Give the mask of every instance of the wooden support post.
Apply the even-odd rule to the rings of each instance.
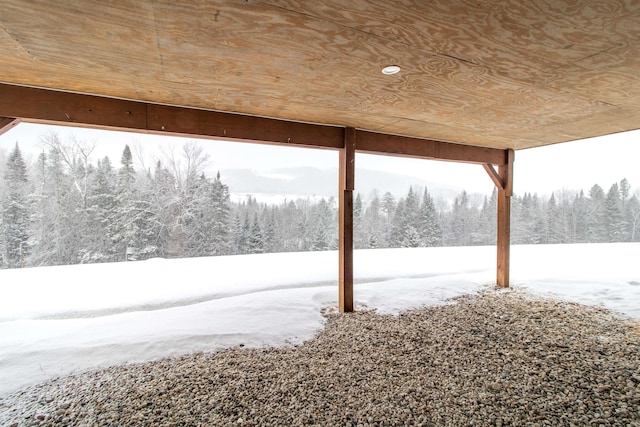
[[[353,295],[353,196],[355,172],[355,160],[356,130],[353,128],[345,128],[344,147],[339,150],[339,265],[339,309],[341,313],[350,312],[354,312]]]
[[[20,120],[14,118],[0,117],[0,136],[14,127],[19,124]]]
[[[497,230],[497,278],[496,283],[498,287],[509,287],[510,259],[510,213],[511,197],[513,193],[513,173],[514,151],[510,149],[506,151],[506,163],[499,166],[498,175],[503,185],[498,187]]]

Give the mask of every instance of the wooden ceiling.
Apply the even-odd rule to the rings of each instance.
[[[330,0],[227,0],[115,0],[49,1],[4,0],[0,6],[0,82],[49,88],[134,100],[349,127],[496,148],[526,148],[640,128],[640,0]],[[397,75],[384,76],[380,69],[393,63],[403,69]]]

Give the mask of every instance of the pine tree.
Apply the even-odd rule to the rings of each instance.
[[[29,207],[27,203],[28,185],[27,169],[17,142],[15,147],[8,156],[4,178],[7,191],[2,204],[2,215],[3,259],[6,266],[10,268],[23,267],[30,251],[29,238],[30,216]]]
[[[469,205],[469,198],[467,192],[463,191],[454,201],[451,219],[450,232],[451,234],[448,240],[450,245],[459,246],[468,246],[472,244],[471,235],[473,229],[474,231],[474,224],[473,211]]]
[[[240,254],[244,253],[246,243],[244,239],[243,228],[243,223],[241,215],[239,212],[236,212],[233,218],[232,232],[233,238],[233,254]]]
[[[98,161],[94,179],[89,188],[87,200],[87,226],[83,234],[83,252],[81,262],[105,262],[114,261],[118,258],[113,247],[114,232],[113,223],[116,218],[116,183],[115,173],[108,156]]]
[[[634,195],[627,201],[625,209],[626,216],[627,232],[627,241],[633,242],[640,241],[640,201],[637,196]]]
[[[395,248],[402,247],[403,242],[405,238],[405,233],[408,225],[406,212],[405,205],[405,201],[402,197],[397,203],[394,215],[392,220],[390,233],[389,240],[389,247]]]
[[[279,252],[282,250],[279,245],[280,240],[278,237],[278,225],[276,221],[276,207],[271,207],[268,212],[266,216],[266,220],[264,228],[264,253],[270,253]]]
[[[260,225],[257,211],[254,215],[253,221],[251,225],[248,244],[249,244],[249,252],[255,254],[264,253],[264,238],[261,226]]]
[[[419,212],[416,222],[417,231],[421,242],[420,246],[432,247],[441,245],[442,233],[437,212],[434,205],[433,200],[426,187],[425,187]]]
[[[405,220],[407,225],[416,223],[419,216],[419,201],[417,192],[414,191],[413,186],[410,186],[405,199]]]
[[[220,172],[218,172],[211,186],[211,216],[212,222],[210,232],[212,243],[210,250],[211,255],[224,255],[231,253],[231,239],[229,234],[230,222],[230,212],[229,201],[230,199],[228,186],[222,183],[220,176]]]
[[[381,204],[377,192],[374,192],[368,207],[366,207],[363,218],[363,223],[362,227],[364,231],[364,235],[366,239],[366,247],[371,248],[375,248],[386,245],[385,236],[385,219],[381,213]]]
[[[631,187],[627,179],[623,178],[620,182],[619,187],[621,201],[623,209],[624,209],[626,203],[630,196]]]
[[[401,243],[401,247],[406,248],[414,248],[422,246],[422,240],[418,232],[414,226],[408,225],[404,233],[403,241]]]
[[[589,194],[586,224],[587,229],[586,232],[588,242],[595,243],[603,242],[607,241],[606,217],[605,196],[603,189],[599,185],[595,184],[590,190]]]
[[[116,201],[117,207],[116,211],[114,240],[116,247],[117,259],[124,261],[136,258],[136,253],[140,249],[136,247],[136,237],[138,233],[137,225],[136,194],[135,184],[136,178],[135,171],[133,165],[132,154],[128,145],[126,145],[121,156],[121,166],[118,172],[116,192],[117,194]]]
[[[335,220],[329,204],[323,197],[313,209],[311,215],[311,222],[312,226],[311,233],[311,250],[318,251],[328,250],[335,247],[334,236],[337,240],[337,224]]]
[[[570,221],[572,233],[572,241],[576,243],[583,243],[588,242],[588,228],[587,224],[588,210],[588,202],[583,190],[582,190],[575,196],[570,217]]]
[[[241,254],[246,254],[251,253],[250,241],[251,231],[251,225],[249,219],[248,214],[246,214],[242,222],[241,233],[240,237],[241,249]]]
[[[490,197],[485,196],[482,207],[479,214],[479,221],[476,242],[481,245],[491,245],[496,243],[497,223],[497,188],[494,186],[492,193]],[[515,201],[512,205],[516,205]]]
[[[611,242],[616,242],[623,241],[625,233],[625,223],[623,213],[622,202],[619,191],[618,184],[614,183],[610,188],[606,196],[605,202],[606,220],[605,224],[606,234],[606,241]]]
[[[306,216],[301,212],[296,204],[293,200],[289,201],[285,200],[281,210],[281,219],[279,223],[281,226],[280,232],[282,237],[282,243],[281,247],[284,252],[292,252],[301,250],[301,242],[304,238],[304,232],[301,236],[299,233],[298,221],[302,221],[304,223]]]
[[[390,192],[386,192],[383,196],[382,203],[382,211],[385,216],[384,240],[388,243],[389,247],[393,247],[391,234],[392,228],[392,219],[397,209],[396,201],[394,197]]]
[[[357,193],[355,200],[353,204],[353,222],[354,244],[354,249],[360,249],[365,247],[366,238],[363,221],[363,206],[361,197],[360,193]]]
[[[560,210],[556,201],[555,194],[552,192],[550,197],[545,206],[543,214],[545,218],[547,226],[545,230],[545,234],[542,239],[544,243],[551,244],[561,243],[563,240],[562,231],[562,219],[560,215]]]

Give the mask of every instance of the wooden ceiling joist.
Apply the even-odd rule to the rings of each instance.
[[[188,136],[328,149],[342,149],[345,142],[345,127],[314,124],[223,112],[141,102],[0,83],[0,116],[13,117],[29,122],[91,127],[168,135]],[[506,150],[482,147],[360,130],[354,130],[355,148],[359,152],[481,164],[502,165],[506,163]]]

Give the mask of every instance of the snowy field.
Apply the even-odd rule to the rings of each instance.
[[[0,395],[57,376],[81,370],[242,345],[248,347],[293,345],[311,338],[322,328],[324,319],[321,311],[337,307],[337,252],[309,252],[170,260],[155,259],[141,262],[0,270]],[[373,308],[382,313],[394,314],[413,308],[447,303],[450,298],[490,288],[495,279],[495,247],[441,248],[359,250],[355,254],[355,309]],[[640,320],[640,244],[618,244],[512,246],[511,287],[551,297],[605,307]]]

